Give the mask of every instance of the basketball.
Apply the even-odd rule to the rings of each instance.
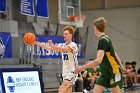
[[[23,39],[24,43],[30,45],[34,43],[36,39],[36,37],[33,33],[29,32],[30,33],[26,33],[23,37]]]

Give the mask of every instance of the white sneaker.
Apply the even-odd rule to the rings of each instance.
[[[89,93],[89,91],[88,91],[85,89],[84,88],[83,93]]]

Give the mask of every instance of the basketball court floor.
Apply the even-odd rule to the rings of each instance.
[[[128,88],[122,89],[125,91],[120,93],[140,93],[140,86],[135,87]],[[44,92],[47,93],[58,93],[58,91],[54,91],[56,92]],[[84,93],[82,92],[72,92],[75,93]],[[93,93],[92,90],[89,92],[86,93]],[[105,93],[112,93],[110,92],[102,92]]]
[[[133,91],[123,92],[126,93],[140,93],[140,90],[136,90],[138,91]],[[45,92],[48,93],[59,93],[57,92]],[[75,93],[83,93],[81,92],[72,92]],[[90,92],[88,93],[93,93],[91,92]]]
[[[120,92],[123,93],[140,93],[140,89],[135,89],[137,90],[129,90],[131,91],[126,90],[125,92]],[[57,92],[45,92],[48,93],[59,93]],[[75,93],[83,93],[81,92],[72,92]],[[93,91],[89,92],[89,93],[93,93],[91,92]],[[110,92],[109,91],[109,93],[110,93]]]

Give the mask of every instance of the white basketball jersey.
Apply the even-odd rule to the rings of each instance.
[[[71,48],[72,50],[73,51],[66,52],[62,52],[62,57],[63,65],[62,70],[63,74],[65,74],[70,73],[75,71],[75,68],[78,64],[77,56],[78,54],[78,48],[76,43],[72,42],[68,45],[66,45],[66,43],[62,46],[65,47],[67,46]]]

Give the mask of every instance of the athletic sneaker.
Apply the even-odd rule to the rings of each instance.
[[[89,91],[88,91],[85,89],[84,88],[83,93],[89,93]]]

